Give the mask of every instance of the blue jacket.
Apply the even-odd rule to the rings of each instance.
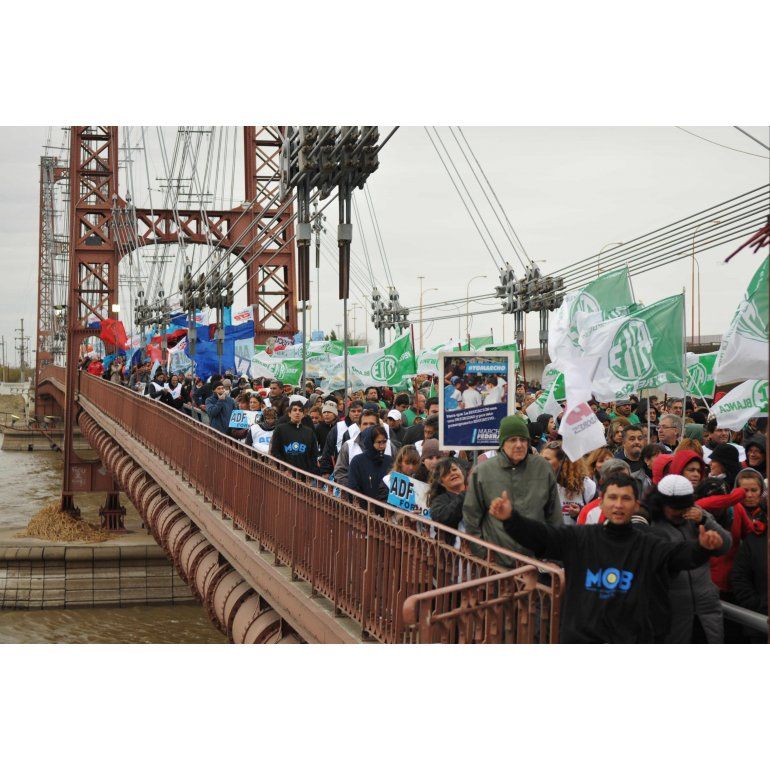
[[[363,450],[361,454],[355,456],[350,462],[347,485],[352,490],[375,499],[387,500],[387,488],[383,481],[383,477],[389,473],[393,463],[393,456],[378,452],[373,445],[372,429],[368,428],[361,433],[361,443]]]
[[[208,415],[211,427],[223,433],[228,434],[229,423],[232,412],[236,407],[236,402],[229,396],[223,399],[219,399],[217,395],[215,394],[206,399],[206,414]]]

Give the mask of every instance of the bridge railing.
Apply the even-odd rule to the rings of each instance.
[[[559,600],[564,583],[561,568],[518,554],[366,497],[256,451],[158,401],[142,397],[118,385],[81,372],[79,394],[164,461],[253,540],[273,554],[277,562],[291,567],[292,576],[306,580],[315,592],[331,600],[336,611],[358,621],[366,634],[383,642],[415,642],[445,640],[446,634],[459,640],[558,642]],[[470,621],[470,606],[488,628],[500,618],[506,631],[460,635],[458,616],[464,616],[465,629]],[[442,532],[460,539],[459,549],[445,541]],[[427,625],[442,626],[428,635]],[[540,632],[533,632],[536,617]]]

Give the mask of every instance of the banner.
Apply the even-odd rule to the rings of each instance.
[[[383,386],[398,386],[405,377],[416,375],[416,363],[412,340],[411,332],[407,332],[397,339],[389,346],[367,353],[348,355],[348,366],[350,379],[356,383],[356,387]]]
[[[662,300],[626,316],[611,319],[591,327],[580,339],[580,346],[587,357],[596,356],[598,361],[592,384],[594,396],[601,401],[614,401],[644,389],[652,389],[667,383],[684,382],[684,295],[680,294]]]
[[[725,428],[736,431],[741,429],[749,419],[768,414],[768,380],[751,379],[745,382],[735,388],[711,407],[712,414],[716,417],[719,428]]]
[[[576,462],[587,453],[600,447],[606,446],[606,438],[603,426],[587,403],[583,402],[566,412],[559,426],[559,434],[563,437],[562,448],[572,462]]]
[[[252,305],[247,307],[237,311],[233,311],[231,319],[233,325],[236,325],[249,322],[254,323],[254,313]]]
[[[598,320],[606,320],[620,313],[619,308],[633,304],[633,295],[628,268],[623,267],[601,275],[581,290],[566,293],[560,307],[549,314],[548,351],[551,362],[557,363],[561,360],[581,357],[577,314],[601,314]]]
[[[440,379],[451,384],[439,389],[439,441],[442,449],[498,449],[499,421],[515,411],[515,375],[513,352],[487,352],[463,353],[440,351],[439,356]]]
[[[249,367],[249,377],[270,377],[292,386],[296,387],[300,385],[302,376],[302,359],[296,359],[274,358],[261,351],[252,357]]]
[[[428,484],[409,477],[393,470],[384,480],[388,487],[388,494],[387,503],[403,510],[430,518],[430,511],[427,501],[429,488]]]
[[[729,328],[722,338],[715,366],[715,376],[716,384],[721,384],[766,377],[768,369],[768,258],[765,258],[751,280],[744,296],[733,317]]]
[[[687,369],[686,374],[686,389],[688,394],[700,398],[713,398],[716,386],[714,371],[717,353],[695,354],[687,353],[686,358]]]
[[[453,338],[448,341],[440,344],[432,348],[420,351],[416,357],[416,374],[422,374],[436,376],[440,376],[438,360],[440,351],[451,351],[455,349],[457,345]]]
[[[518,344],[515,342],[497,345],[492,344],[483,346],[480,350],[493,352],[497,351],[502,352],[512,352],[514,355],[514,367],[517,372],[520,364]]]

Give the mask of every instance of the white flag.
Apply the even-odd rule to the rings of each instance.
[[[733,430],[740,430],[748,420],[758,416],[768,414],[768,380],[748,380],[732,390],[712,407],[712,412],[717,420],[718,427]]]
[[[606,445],[606,436],[602,425],[588,404],[584,402],[579,404],[565,414],[559,426],[559,432],[563,439],[562,448],[572,462],[575,462],[589,452],[593,450]]]
[[[561,406],[554,396],[554,392],[557,386],[558,381],[554,381],[550,388],[542,392],[540,396],[531,404],[526,408],[526,413],[530,420],[534,423],[541,414],[548,414],[556,418],[563,411]]]
[[[717,385],[735,382],[750,378],[761,378],[767,375],[768,367],[768,258],[766,258],[754,275],[734,315],[729,328],[722,338],[714,368],[714,372]]]

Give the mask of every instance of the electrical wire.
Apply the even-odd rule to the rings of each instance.
[[[702,136],[680,126],[676,126],[676,128],[692,136],[717,146],[740,153],[760,158],[767,160],[769,156],[765,156],[738,149],[712,140]]]

